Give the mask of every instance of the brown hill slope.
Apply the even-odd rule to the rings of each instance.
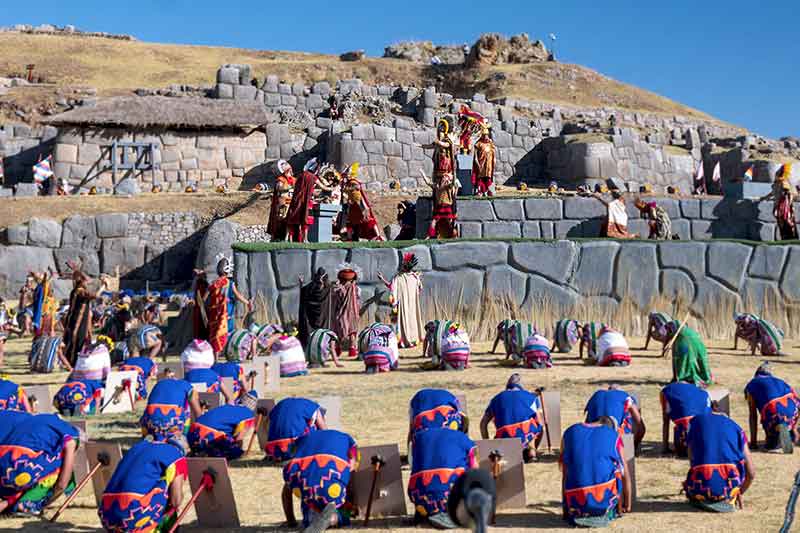
[[[288,82],[344,79],[358,77],[367,83],[403,84],[420,86],[433,85],[458,96],[468,96],[480,90],[490,97],[507,96],[584,106],[613,106],[632,110],[710,118],[703,113],[650,92],[611,79],[585,67],[559,63],[496,66],[471,69],[456,67],[435,67],[394,59],[370,58],[357,62],[342,62],[336,56],[294,52],[263,51],[221,47],[174,45],[73,36],[34,35],[9,32],[0,34],[0,76],[24,72],[25,64],[34,63],[38,75],[60,86],[88,86],[97,88],[100,95],[121,94],[140,87],[162,87],[172,84],[211,85],[218,66],[225,63],[246,63],[253,66],[254,75],[261,79],[268,74],[275,74]],[[18,97],[19,91],[12,91],[4,99]]]

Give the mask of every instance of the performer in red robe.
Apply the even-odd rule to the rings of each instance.
[[[358,179],[359,163],[354,163],[344,174],[343,194],[345,205],[345,240],[353,241],[364,240],[384,240],[379,231],[377,222],[362,184]]]
[[[277,164],[279,174],[275,179],[267,230],[271,237],[271,241],[282,241],[286,240],[287,234],[287,227],[286,218],[291,201],[293,188],[296,181],[290,164],[284,160],[280,160]]]
[[[288,230],[288,237],[291,242],[307,242],[308,227],[313,223],[312,209],[314,204],[314,199],[313,194],[317,179],[316,171],[318,166],[316,158],[312,158],[306,165],[302,173],[295,183],[292,197],[285,220]]]
[[[475,150],[472,173],[472,183],[475,188],[475,194],[479,196],[493,196],[493,177],[495,169],[495,165],[496,155],[495,146],[490,136],[490,131],[488,125],[481,125],[482,130],[481,137],[475,145]]]

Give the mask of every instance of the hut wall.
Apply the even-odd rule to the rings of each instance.
[[[267,135],[263,132],[257,131],[250,134],[222,131],[193,132],[164,130],[146,130],[136,131],[108,128],[80,127],[61,127],[56,140],[54,151],[54,169],[56,176],[68,178],[71,185],[88,188],[93,186],[103,189],[111,189],[115,185],[112,175],[111,146],[113,141],[153,142],[156,146],[154,156],[155,170],[117,170],[116,183],[127,177],[132,177],[139,182],[143,189],[150,189],[153,183],[160,184],[166,191],[181,191],[191,182],[202,189],[210,189],[220,185],[226,185],[232,189],[238,189],[244,178],[264,174],[262,169],[267,150]],[[117,149],[117,160],[121,162],[121,149]]]

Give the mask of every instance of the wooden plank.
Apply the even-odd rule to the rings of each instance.
[[[720,388],[716,388],[712,389],[709,389],[708,392],[711,398],[712,402],[714,401],[718,402],[720,411],[730,416],[730,392],[728,389]]]
[[[543,397],[544,409],[548,424],[552,449],[560,449],[562,437],[562,429],[560,403],[560,391],[545,390],[542,395]],[[540,451],[546,444],[546,435],[544,435],[542,442],[539,447]],[[544,420],[539,421],[543,424]]]
[[[86,443],[86,454],[90,471],[98,464],[98,454],[106,453],[111,461],[107,466],[103,466],[94,474],[92,481],[96,503],[99,506],[106,487],[118,465],[122,458],[122,451],[119,443],[106,442],[102,441],[90,441]]]
[[[323,410],[328,429],[342,430],[341,414],[342,406],[342,399],[338,396],[326,396],[315,400]]]
[[[354,494],[354,501],[359,510],[359,516],[365,516],[367,506],[373,478],[373,471],[372,458],[380,455],[385,462],[377,477],[375,495],[371,511],[371,519],[375,518],[407,515],[406,500],[401,471],[401,465],[399,447],[396,443],[386,445],[359,447],[361,459],[358,470],[354,473],[352,478]]]
[[[35,414],[55,413],[55,409],[53,406],[53,394],[52,394],[50,385],[38,385],[34,386],[25,386],[25,391],[32,409]]]
[[[625,468],[628,475],[630,476],[631,488],[632,503],[635,503],[637,498],[636,472],[635,443],[633,434],[625,434],[622,439],[623,441],[623,458],[625,462]]]
[[[108,374],[102,400],[103,414],[108,414],[125,413],[133,411],[134,407],[131,401],[132,397],[135,401],[137,382],[137,371],[113,371]],[[126,389],[124,384],[126,381],[129,388],[130,393]]]
[[[226,459],[222,458],[187,458],[190,488],[192,493],[200,489],[203,473],[210,469],[214,475],[214,487],[209,491],[203,490],[195,502],[195,508],[198,524],[202,528],[238,528],[240,524]]]
[[[526,498],[524,470],[522,453],[523,449],[521,441],[515,437],[511,439],[497,439],[479,440],[475,442],[480,462],[479,467],[493,475],[493,463],[490,457],[495,451],[500,453],[500,474],[495,479],[497,490],[497,509],[518,509],[525,508],[527,504]]]

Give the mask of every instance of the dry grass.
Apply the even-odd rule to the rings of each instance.
[[[649,351],[635,350],[633,366],[615,369],[584,366],[575,355],[555,355],[556,367],[547,371],[524,371],[523,378],[529,387],[542,386],[562,392],[563,427],[581,420],[584,403],[593,391],[613,381],[640,395],[648,430],[642,455],[637,464],[639,499],[632,514],[613,524],[614,530],[635,532],[686,530],[689,523],[693,531],[777,531],[797,464],[797,457],[755,453],[757,479],[745,498],[745,508],[734,517],[700,514],[692,509],[678,492],[688,469],[686,460],[660,457],[659,389],[670,380],[670,362]],[[511,370],[497,366],[498,356],[488,354],[489,343],[475,344],[472,368],[462,373],[424,372],[416,368],[418,350],[403,351],[400,371],[384,375],[365,376],[361,362],[347,361],[344,368],[316,370],[308,377],[282,381],[281,397],[295,395],[313,396],[340,395],[345,398],[343,424],[361,445],[402,443],[407,429],[407,403],[415,391],[424,387],[443,387],[466,393],[469,415],[476,422],[492,396],[500,390]],[[249,459],[232,464],[231,469],[243,531],[268,531],[280,528],[283,520],[279,502],[280,470],[261,466],[255,453]],[[559,472],[555,455],[545,454],[541,462],[526,466],[528,508],[499,514],[498,527],[519,530],[530,528],[555,530],[563,528],[560,516]],[[709,344],[711,364],[718,384],[732,390],[732,416],[741,424],[746,424],[747,414],[741,392],[760,359],[732,352],[730,339]],[[58,525],[46,525],[35,519],[8,519],[0,521],[0,529],[92,531],[100,527],[89,491],[81,496]],[[8,343],[8,378],[24,383],[63,383],[65,374],[27,376],[23,358],[30,342],[16,339]],[[138,438],[132,414],[114,419],[93,418],[89,430],[94,435],[121,441],[126,448]],[[774,359],[777,372],[795,384],[800,376],[800,345],[787,343],[791,356]],[[376,521],[373,531],[395,529],[415,530],[403,519]],[[640,338],[631,339],[632,346],[643,345]],[[471,437],[477,438],[477,423]]]
[[[499,66],[468,70],[457,67],[436,68],[395,59],[370,58],[357,62],[341,62],[336,56],[296,52],[261,51],[220,47],[175,45],[61,36],[0,33],[0,75],[23,71],[26,64],[35,63],[37,74],[61,86],[87,86],[97,88],[103,96],[125,94],[138,87],[162,87],[171,84],[209,85],[214,83],[215,70],[223,63],[246,63],[252,65],[255,75],[262,81],[267,74],[274,74],[288,82],[332,81],[358,77],[366,82],[423,86],[433,85],[458,96],[470,96],[477,91],[486,92],[490,97],[509,96],[541,101],[586,106],[608,106],[673,115],[678,114],[708,119],[708,115],[655,94],[611,79],[587,68],[576,65],[556,63]]]

